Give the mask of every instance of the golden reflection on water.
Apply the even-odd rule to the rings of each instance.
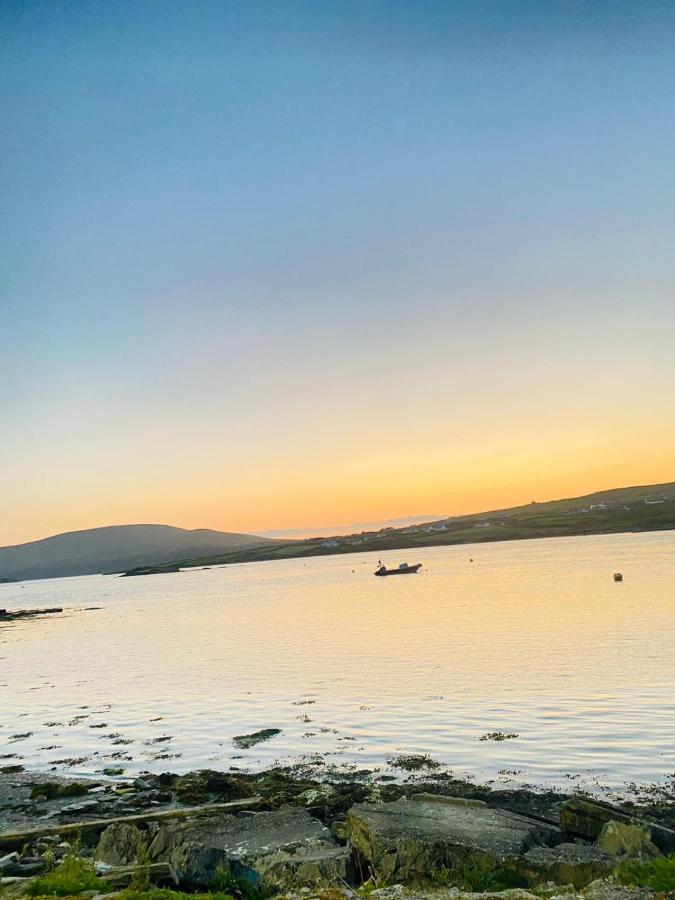
[[[386,563],[422,561],[420,575],[382,579],[372,577],[378,555],[364,554],[257,564],[134,579],[90,577],[1,586],[0,606],[59,605],[76,608],[70,615],[1,627],[0,638],[2,709],[0,754],[17,753],[26,764],[44,767],[64,759],[86,757],[76,771],[95,771],[123,754],[129,770],[238,765],[257,766],[319,752],[332,762],[381,766],[395,752],[427,752],[460,772],[486,778],[506,769],[531,782],[562,783],[571,775],[610,786],[663,778],[673,771],[675,658],[674,532],[560,539],[439,548],[378,554]],[[234,749],[231,737],[266,727],[282,728],[280,736],[243,753]],[[489,731],[516,732],[519,738],[495,744],[478,739]],[[612,572],[623,571],[624,583],[614,583]]]

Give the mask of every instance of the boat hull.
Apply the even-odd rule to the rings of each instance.
[[[403,569],[399,568],[389,570],[385,569],[376,570],[374,574],[381,577],[392,575],[400,575],[413,574],[418,572],[422,565],[423,564],[416,564]]]

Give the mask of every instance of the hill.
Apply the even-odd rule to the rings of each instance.
[[[216,556],[181,561],[181,566],[216,564],[371,551],[379,551],[441,545],[536,538],[675,529],[675,482],[663,484],[612,489],[574,498],[533,503],[523,506],[447,518],[403,528],[388,528],[329,538],[321,537],[291,542],[277,542],[272,545],[240,549]]]
[[[273,545],[274,541],[252,535],[222,532],[204,529],[188,530],[170,526],[141,524],[112,526],[65,533],[28,543],[0,548],[0,580],[18,580],[124,571],[133,567],[162,565],[181,557],[192,557],[220,554],[247,547]]]

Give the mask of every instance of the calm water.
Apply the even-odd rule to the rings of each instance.
[[[616,788],[630,782],[666,781],[675,769],[675,531],[657,534],[559,539],[419,550],[408,561],[422,561],[425,567],[418,576],[382,579],[372,577],[377,557],[370,554],[253,564],[133,579],[97,576],[0,586],[0,607],[62,605],[72,610],[68,615],[0,626],[0,756],[37,768],[56,767],[72,772],[94,772],[118,762],[129,771],[239,766],[253,768],[320,753],[330,762],[384,767],[387,757],[405,752],[428,753],[460,774],[540,784],[579,784]],[[231,738],[267,727],[283,729],[278,737],[245,751],[235,750]],[[478,740],[483,733],[514,732],[519,737],[499,743]],[[407,553],[378,554],[396,565]],[[612,572],[623,571],[624,583],[614,584]]]

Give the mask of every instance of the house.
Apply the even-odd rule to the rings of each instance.
[[[323,542],[322,546],[328,548],[334,548],[339,546],[339,542],[336,540],[329,540]]]

